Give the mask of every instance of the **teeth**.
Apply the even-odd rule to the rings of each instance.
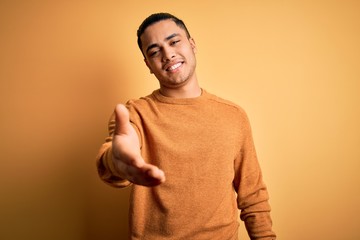
[[[181,66],[181,63],[178,63],[174,65],[170,67],[169,66],[169,70],[174,70]]]

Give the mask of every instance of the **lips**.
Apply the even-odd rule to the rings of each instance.
[[[183,63],[184,62],[176,62],[178,63],[170,64],[171,65],[165,68],[167,72],[168,71],[174,71],[180,67]]]

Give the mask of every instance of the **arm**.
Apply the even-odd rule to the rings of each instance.
[[[122,187],[129,185],[130,182],[141,185],[148,186],[155,186],[160,184],[165,181],[165,176],[163,172],[155,166],[145,163],[145,162],[140,153],[140,147],[138,135],[129,120],[129,113],[124,105],[118,104],[115,109],[115,120],[111,120],[109,124],[109,132],[110,136],[102,146],[97,157],[97,167],[100,178],[113,186]]]
[[[235,161],[235,172],[234,187],[237,192],[237,197],[238,207],[241,212],[240,217],[242,221],[244,221],[248,234],[252,240],[276,240],[276,235],[272,230],[272,221],[270,215],[270,206],[268,202],[269,197],[265,183],[263,181],[261,170],[257,158],[250,127],[247,117],[242,130],[244,135],[242,142],[241,149]]]

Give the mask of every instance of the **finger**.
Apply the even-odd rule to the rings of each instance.
[[[128,173],[129,173],[132,175],[138,175],[145,179],[156,179],[160,181],[165,181],[165,173],[156,166],[151,164],[147,164],[145,163],[138,167],[134,165],[128,165],[127,168]]]
[[[127,168],[123,168],[126,167],[132,167],[135,169],[140,169],[146,164],[144,160],[141,156],[139,152],[135,152],[133,151],[129,153],[121,153],[118,151],[117,151],[115,147],[112,148],[113,154],[113,161],[119,166],[122,171],[126,172],[128,171]]]
[[[117,134],[119,135],[128,133],[130,125],[129,118],[129,113],[126,107],[122,104],[118,104],[115,108],[115,130],[115,134]]]
[[[165,180],[165,176],[164,172],[157,167],[155,166],[153,166],[146,172],[149,177],[155,179],[156,179],[160,182],[164,182]]]
[[[128,176],[129,181],[133,183],[138,185],[149,186],[155,186],[165,182],[165,177],[162,171],[160,169],[161,173],[154,169],[145,172],[141,169],[138,169],[131,166],[128,166],[128,173],[131,173]]]
[[[156,186],[161,184],[165,182],[165,175],[163,171],[158,168],[154,166],[152,166],[152,168],[146,172],[142,181],[140,184],[146,186]]]
[[[164,172],[157,167],[153,165],[149,164],[146,164],[139,168],[135,167],[135,166],[123,163],[120,163],[121,167],[126,174],[127,175],[127,179],[131,182],[138,185],[149,186],[155,186],[165,182],[165,176]]]

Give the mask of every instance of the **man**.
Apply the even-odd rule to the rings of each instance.
[[[114,116],[109,125],[109,135],[102,147],[97,158],[97,167],[101,179],[115,187],[132,186],[130,205],[130,239],[147,239],[151,240],[172,239],[186,239],[233,240],[238,239],[238,209],[242,210],[240,216],[244,222],[251,239],[277,239],[271,228],[270,207],[268,203],[268,195],[257,159],[247,116],[239,106],[211,94],[200,88],[196,75],[196,45],[183,22],[174,16],[167,13],[159,13],[149,16],[140,26],[138,32],[138,45],[144,56],[145,62],[151,73],[159,80],[160,88],[144,98],[129,101],[125,106],[120,104],[116,106]]]

